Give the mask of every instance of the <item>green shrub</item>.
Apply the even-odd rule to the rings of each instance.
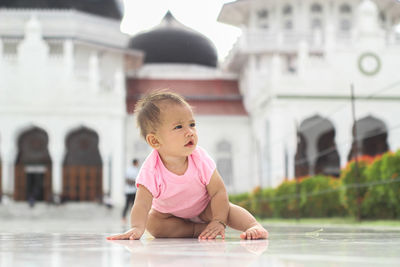
[[[390,152],[386,153],[380,158],[376,159],[366,170],[367,180],[369,184],[362,206],[362,214],[364,218],[368,218],[391,219],[400,218],[400,182],[395,180],[400,178],[400,150],[395,154]]]
[[[298,202],[296,184],[295,179],[290,181],[285,181],[279,186],[275,190],[274,196],[271,200],[271,205],[273,212],[274,216],[284,218],[293,218],[297,216],[298,208]]]
[[[274,192],[276,191],[272,188],[263,189],[259,188],[259,189],[253,191],[251,206],[251,211],[258,217],[265,218],[269,218],[273,216],[273,212],[272,208],[271,201],[274,197]]]
[[[340,201],[340,194],[341,180],[329,176],[317,175],[317,176],[306,178],[301,181],[300,186],[300,211],[301,217],[333,217],[342,216],[346,213],[344,207]]]
[[[389,152],[380,157],[374,157],[364,156],[359,158],[359,178],[357,178],[355,161],[351,161],[341,173],[340,179],[320,175],[297,180],[285,181],[276,188],[261,189],[257,187],[252,192],[228,196],[231,202],[245,208],[255,216],[263,218],[268,217],[293,218],[298,217],[329,217],[350,215],[357,216],[358,208],[357,203],[360,203],[361,218],[378,219],[400,219],[400,149],[396,154]],[[359,195],[357,199],[357,189]]]
[[[242,207],[252,213],[251,206],[252,198],[251,200],[249,191],[244,193],[233,195],[229,195],[229,201],[232,203]]]
[[[350,215],[357,216],[358,214],[358,202],[361,206],[368,187],[359,187],[359,184],[364,184],[367,180],[366,171],[368,164],[372,161],[372,157],[364,156],[359,158],[358,163],[358,175],[355,161],[351,161],[347,164],[346,168],[342,170],[340,177],[341,181],[345,188],[342,192],[344,193],[341,198],[345,207]]]

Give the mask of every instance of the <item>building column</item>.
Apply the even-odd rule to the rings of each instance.
[[[98,53],[94,51],[93,51],[90,56],[89,61],[89,82],[90,88],[92,91],[93,92],[98,92],[99,90],[100,75],[99,66],[99,60]]]
[[[352,146],[353,137],[352,134],[352,128],[353,124],[352,120],[349,115],[347,119],[346,116],[334,116],[336,117],[331,119],[335,126],[335,141],[338,153],[339,153],[340,159],[340,166],[341,168],[345,167],[348,161],[347,158]]]
[[[70,79],[73,73],[74,67],[74,45],[72,41],[73,40],[66,40],[63,45],[64,50],[63,57],[63,62],[65,70],[64,75],[65,73],[65,79],[68,80]]]
[[[113,121],[113,131],[111,136],[111,140],[116,140],[113,142],[112,157],[112,168],[110,171],[111,175],[111,179],[112,189],[111,187],[112,194],[112,198],[116,205],[123,205],[124,201],[124,191],[123,191],[125,179],[125,127],[123,115]]]
[[[110,197],[112,196],[111,192],[112,188],[112,177],[111,173],[113,166],[112,157],[109,152],[101,152],[102,162],[102,181],[103,187],[102,185],[104,195],[109,195]]]
[[[15,163],[17,152],[17,148],[15,145],[15,141],[12,137],[8,132],[3,132],[1,138],[2,136],[2,141],[0,146],[0,150],[2,165],[2,173],[1,177],[2,181],[2,195],[10,197],[12,200],[14,192],[14,171]]]
[[[60,199],[62,193],[63,187],[63,180],[62,182],[63,176],[63,168],[62,163],[63,161],[62,154],[53,154],[52,157],[52,192],[56,202]]]
[[[14,171],[15,159],[16,153],[10,152],[8,153],[3,153],[2,156],[2,191],[3,189],[2,195],[4,196],[8,196],[13,199],[14,189]]]
[[[64,145],[64,136],[58,129],[54,129],[53,131],[48,133],[49,135],[49,150],[52,162],[52,193],[55,201],[60,200],[62,192],[63,186],[62,180],[63,178],[63,168],[62,163],[63,165]]]
[[[4,76],[3,71],[3,42],[0,37],[0,92],[1,92],[3,87],[2,85],[2,81]]]

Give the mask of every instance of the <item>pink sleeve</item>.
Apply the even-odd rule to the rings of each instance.
[[[201,182],[205,185],[208,185],[211,179],[211,177],[215,170],[216,169],[216,165],[214,161],[204,149],[200,147],[197,147],[195,151],[193,153],[193,159],[200,173]]]
[[[139,189],[140,184],[141,185],[145,187],[150,191],[153,196],[153,198],[158,198],[160,194],[160,186],[158,181],[158,177],[157,173],[155,169],[154,153],[153,151],[147,158],[143,164],[139,172],[138,176],[136,180],[136,185]]]

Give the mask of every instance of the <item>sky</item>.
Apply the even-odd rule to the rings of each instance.
[[[183,24],[201,33],[209,38],[213,42],[217,49],[218,56],[220,61],[226,56],[239,36],[241,32],[239,28],[224,24],[217,21],[217,17],[221,10],[224,3],[231,2],[234,0],[122,0],[125,9],[124,16],[121,25],[121,31],[125,33],[133,35],[150,29],[158,25],[169,9],[175,18]]]

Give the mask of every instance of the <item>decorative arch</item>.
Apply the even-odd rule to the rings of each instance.
[[[386,124],[381,120],[372,116],[367,116],[367,117],[357,120],[355,124],[352,128],[352,132],[353,138],[352,147],[348,156],[348,161],[354,158],[356,154],[356,144],[358,147],[358,155],[364,155],[375,156],[383,153],[389,150],[389,146],[387,140],[388,135],[387,130]],[[357,139],[355,135],[356,131],[357,129]]]
[[[22,201],[29,200],[32,204],[36,201],[52,201],[52,179],[51,175],[52,163],[48,148],[48,135],[43,129],[33,126],[20,134],[17,141],[18,151],[15,167],[14,198],[17,201]]]
[[[233,169],[232,150],[232,146],[230,142],[225,140],[221,140],[216,144],[217,156],[217,163],[216,161],[218,171],[219,171],[222,177],[224,182],[228,188],[233,186],[234,184],[233,177]]]
[[[297,147],[295,157],[295,177],[300,177],[307,176],[309,173],[309,165],[306,151],[307,149],[307,142],[303,134],[299,132],[297,132]]]
[[[62,197],[63,201],[71,200],[74,201],[102,201],[103,196],[102,167],[103,164],[99,150],[99,138],[96,132],[86,127],[81,127],[70,132],[66,138],[66,153],[63,164],[63,186]]]
[[[335,142],[335,130],[333,127],[331,130],[321,133],[317,141],[318,156],[315,167],[315,174],[320,174],[328,175],[336,177],[340,177],[340,159]]]
[[[298,130],[298,143],[295,158],[295,176],[298,177],[309,175],[321,174],[333,176],[339,176],[340,172],[340,160],[335,141],[335,129],[332,123],[328,120],[318,115],[315,115],[307,119],[302,122]]]

